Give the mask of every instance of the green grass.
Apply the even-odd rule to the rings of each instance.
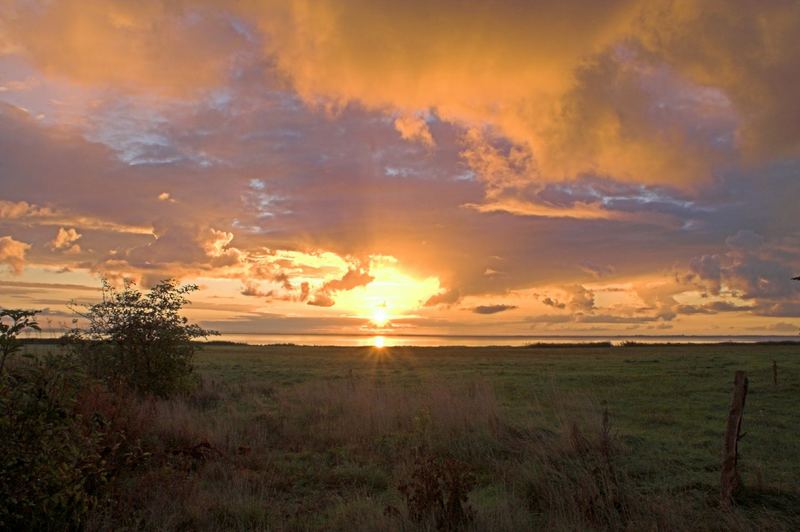
[[[721,446],[735,369],[747,371],[749,386],[740,454],[745,483],[777,490],[797,490],[800,485],[800,346],[688,346],[682,345],[603,348],[508,348],[498,347],[386,348],[379,350],[369,348],[217,346],[204,349],[197,360],[199,372],[211,378],[233,383],[261,381],[279,387],[323,379],[365,378],[407,385],[433,379],[460,382],[484,380],[492,384],[503,409],[513,421],[524,422],[526,418],[555,416],[549,397],[577,394],[609,410],[613,426],[631,452],[626,454],[630,470],[643,485],[667,486],[672,489],[714,488],[718,485]],[[779,365],[779,385],[772,384],[772,360]],[[583,404],[563,405],[570,415],[569,407],[584,408]]]
[[[450,455],[470,465],[478,481],[468,500],[477,513],[472,527],[514,530],[541,526],[566,529],[585,526],[586,516],[547,515],[559,509],[545,498],[579,490],[582,475],[596,474],[569,442],[571,426],[578,426],[594,442],[603,410],[608,410],[615,447],[614,462],[626,479],[619,489],[644,510],[625,524],[626,528],[797,529],[800,519],[800,346],[656,346],[572,348],[522,348],[482,347],[402,348],[270,347],[214,345],[201,350],[195,364],[204,385],[188,399],[158,402],[152,424],[165,449],[209,440],[227,458],[209,461],[164,483],[175,495],[137,502],[137,510],[126,517],[98,517],[97,526],[135,525],[140,528],[239,529],[391,529],[426,526],[395,521],[383,511],[390,506],[404,508],[397,486],[410,476],[415,449],[425,448],[434,454]],[[735,370],[746,370],[750,383],[740,447],[740,465],[744,486],[733,514],[722,514],[717,505],[722,440]],[[131,491],[146,492],[142,478],[131,481]],[[596,528],[619,528],[619,522],[597,520]],[[772,360],[779,365],[779,385],[772,384]]]
[[[741,444],[742,466],[777,485],[796,485],[800,472],[800,346],[665,346],[588,349],[486,348],[372,348],[216,346],[202,350],[197,359],[198,371],[209,378],[236,384],[258,382],[281,388],[315,380],[346,379],[351,376],[404,385],[434,380],[453,382],[485,381],[491,383],[505,412],[516,421],[541,412],[548,396],[579,393],[610,411],[614,426],[641,461],[635,465],[644,473],[654,469],[647,464],[651,461],[671,464],[662,480],[676,486],[716,482],[717,466],[735,369],[747,371],[749,386],[743,431],[747,433]],[[779,385],[772,384],[772,360],[779,366]]]

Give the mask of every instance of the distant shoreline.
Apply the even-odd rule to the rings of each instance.
[[[488,339],[492,338],[503,339],[534,339],[538,338],[547,339],[577,339],[584,338],[588,339],[597,338],[623,339],[630,338],[696,338],[700,339],[707,338],[750,338],[754,339],[765,338],[796,339],[800,342],[800,335],[774,335],[754,334],[734,335],[690,334],[653,335],[640,334],[610,335],[532,335],[520,334],[498,335],[409,333],[396,333],[389,331],[377,330],[372,333],[331,333],[309,332],[222,332],[222,336],[283,336],[322,337],[356,337],[371,338],[376,336],[422,338],[465,338]]]
[[[485,348],[536,349],[559,348],[563,349],[574,348],[622,348],[654,346],[665,347],[698,346],[800,346],[800,338],[793,336],[765,338],[761,336],[750,335],[732,336],[732,340],[702,341],[705,338],[719,338],[714,336],[695,336],[683,335],[682,338],[697,339],[701,341],[674,341],[678,336],[665,337],[642,335],[634,337],[645,341],[629,340],[635,336],[605,337],[616,338],[620,341],[592,341],[589,336],[586,341],[580,341],[578,337],[538,337],[555,339],[576,340],[571,342],[560,341],[554,342],[534,341],[522,344],[504,344],[500,343],[470,344],[449,343],[420,345],[399,343],[385,346],[399,348],[432,349],[438,348],[455,347],[472,349]],[[229,340],[194,341],[195,344],[210,346],[287,347],[330,348],[344,349],[355,348],[370,348],[371,344],[311,344],[291,342],[258,343]],[[22,343],[30,345],[60,345],[61,338],[24,338]],[[470,339],[518,339],[535,338],[523,336],[476,336],[447,336],[451,341],[461,338]],[[444,337],[444,335],[392,335],[393,338],[412,337],[422,336],[431,338]],[[359,336],[368,339],[375,335],[318,335],[290,335],[294,336],[315,336],[319,337],[334,336]]]
[[[516,345],[491,343],[476,345],[445,344],[433,345],[396,344],[389,347],[426,348],[451,347],[476,348],[497,347],[523,349],[540,348],[618,348],[646,346],[663,346],[668,347],[691,346],[763,346],[800,345],[800,339],[789,337],[795,339],[779,340],[729,341],[709,342],[672,342],[668,341],[662,342],[646,342],[624,341],[618,343],[590,341],[584,342],[538,342]],[[282,343],[261,344],[226,340],[210,340],[195,343],[212,346],[226,346],[279,347],[315,347],[355,348],[372,347],[368,344],[362,345],[310,344],[299,344],[290,342]]]

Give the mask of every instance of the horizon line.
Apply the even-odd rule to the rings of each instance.
[[[371,333],[306,332],[228,332],[220,331],[220,335],[250,335],[273,336],[331,336],[364,337],[386,336],[399,337],[438,337],[461,338],[601,338],[628,338],[632,337],[641,338],[675,338],[679,337],[696,338],[717,338],[721,337],[744,338],[758,338],[762,337],[785,338],[798,338],[798,334],[651,334],[632,334],[628,335],[622,334],[551,334],[547,335],[535,334],[482,335],[478,334],[443,334],[421,333],[385,333],[381,332]]]

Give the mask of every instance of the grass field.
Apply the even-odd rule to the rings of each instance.
[[[554,529],[800,529],[800,346],[648,346],[601,348],[362,348],[207,346],[195,361],[203,385],[188,398],[153,403],[148,423],[165,448],[194,450],[196,459],[184,469],[164,467],[130,480],[120,497],[131,502],[124,512],[96,515],[94,527],[125,526],[154,529],[439,529],[455,528],[524,530],[539,526]],[[718,508],[721,447],[735,369],[747,371],[750,382],[739,453],[744,487],[732,512]],[[463,520],[431,513],[417,517],[401,487],[430,481],[430,460],[453,459],[433,480],[434,484],[454,477],[464,481]],[[778,363],[779,383],[772,383],[772,361]]]

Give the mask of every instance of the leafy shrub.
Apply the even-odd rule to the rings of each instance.
[[[50,530],[79,528],[92,509],[106,502],[109,496],[108,484],[123,473],[141,464],[148,456],[141,446],[139,438],[144,426],[143,413],[131,395],[118,391],[110,392],[102,385],[88,379],[63,357],[48,356],[27,364],[22,364],[0,377],[0,447],[3,453],[0,462],[0,529]]]
[[[0,375],[2,375],[4,370],[7,358],[21,350],[22,344],[18,338],[19,334],[27,329],[40,330],[39,326],[35,318],[39,311],[25,310],[0,309]]]
[[[51,363],[22,366],[3,378],[0,384],[0,447],[4,451],[0,465],[0,529],[21,529],[62,528],[68,524],[76,524],[94,503],[90,485],[97,484],[100,472],[95,469],[98,461],[93,452],[92,435],[84,432],[76,419],[74,405],[78,386],[69,372],[64,372]]]
[[[107,282],[103,281],[103,301],[88,307],[85,313],[77,313],[89,322],[85,329],[75,329],[67,336],[74,353],[93,376],[103,379],[115,386],[120,382],[142,395],[149,394],[166,397],[185,389],[191,381],[192,361],[196,347],[192,340],[215,334],[189,322],[179,313],[189,301],[186,295],[198,289],[195,285],[179,286],[175,280],[164,280],[144,295],[129,282],[119,291]]]

